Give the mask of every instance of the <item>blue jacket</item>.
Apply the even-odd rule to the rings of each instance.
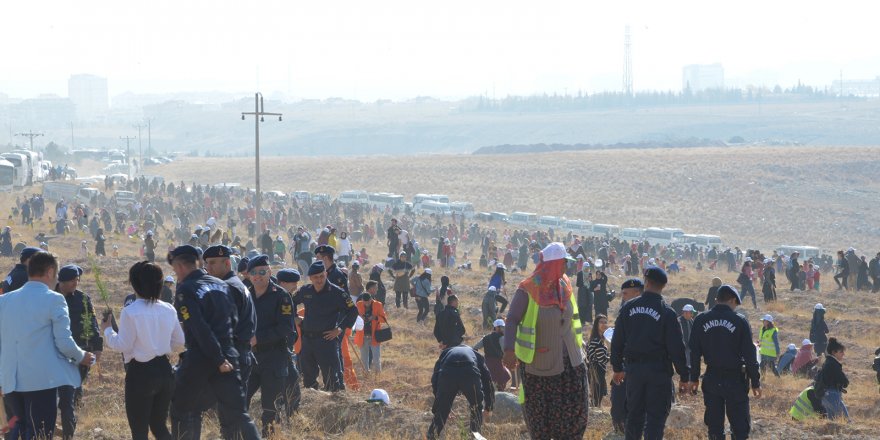
[[[0,384],[4,393],[39,391],[66,385],[77,387],[82,385],[77,365],[86,353],[78,347],[71,334],[67,304],[63,295],[50,290],[43,282],[28,281],[19,289],[0,296]]]

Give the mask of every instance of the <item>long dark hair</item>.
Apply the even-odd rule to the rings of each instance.
[[[600,337],[598,331],[599,322],[603,319],[604,319],[608,320],[606,316],[602,314],[598,314],[594,319],[590,335],[590,340],[592,340]]]
[[[497,267],[496,268],[494,275],[499,275],[503,283],[505,280],[505,271],[503,268]]]

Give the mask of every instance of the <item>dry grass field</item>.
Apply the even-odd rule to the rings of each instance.
[[[415,193],[447,193],[452,199],[472,202],[477,211],[526,211],[633,227],[678,227],[689,233],[717,234],[732,245],[765,249],[782,244],[813,245],[830,251],[849,246],[867,250],[880,248],[880,148],[756,147],[624,150],[489,156],[450,155],[346,157],[342,158],[262,157],[261,173],[263,190],[327,192],[332,194],[351,189],[392,192],[405,195],[409,201]],[[253,159],[187,158],[147,171],[173,179],[207,183],[234,182],[253,187]]]
[[[408,196],[420,192],[438,192],[475,203],[478,210],[527,210],[634,226],[666,225],[704,233],[719,233],[731,244],[768,246],[783,242],[812,243],[831,249],[855,244],[857,248],[880,248],[877,220],[880,166],[876,149],[722,149],[619,151],[511,156],[439,156],[351,158],[268,158],[263,161],[264,189],[295,190],[335,193],[346,189],[399,192]],[[844,368],[852,383],[845,397],[853,423],[818,420],[798,425],[786,415],[795,397],[808,383],[806,379],[768,377],[764,382],[764,397],[752,401],[753,439],[831,438],[856,439],[880,438],[880,394],[870,364],[874,349],[880,346],[880,298],[872,294],[833,291],[831,278],[825,276],[823,293],[780,291],[778,304],[741,307],[755,327],[764,312],[776,316],[782,346],[807,338],[813,304],[825,303],[831,333],[849,347]],[[426,412],[430,410],[430,375],[438,350],[432,335],[433,313],[426,325],[416,325],[414,305],[407,312],[387,306],[395,338],[383,347],[383,374],[367,378],[357,368],[362,390],[348,392],[339,402],[312,393],[306,396],[301,414],[277,435],[277,439],[416,439],[427,427]],[[87,383],[78,438],[129,439],[122,394],[124,373],[119,353],[106,352],[99,370]],[[170,179],[213,183],[222,181],[248,183],[252,178],[251,159],[240,165],[229,159],[186,159],[148,171]],[[104,257],[98,261],[111,293],[110,306],[118,313],[123,298],[130,291],[125,282],[127,268],[137,260],[138,238],[109,234],[107,249],[119,244],[120,258]],[[477,308],[490,274],[479,271],[465,273],[435,269],[435,279],[448,274],[463,301],[462,312],[472,344],[479,335]],[[667,426],[667,439],[705,439],[702,398],[685,397],[683,415]],[[389,391],[393,405],[386,422],[376,425],[357,424],[361,402],[374,387]],[[669,298],[694,297],[702,301],[714,272],[687,271],[672,279],[666,293]],[[50,249],[66,261],[88,266],[88,261],[77,260],[80,239],[89,239],[77,233],[49,240]],[[592,410],[586,439],[611,439],[607,398],[603,408]],[[527,439],[523,424],[495,424],[489,421],[483,431],[488,439]],[[17,239],[32,244],[39,231],[51,232],[45,222],[24,228],[8,220]],[[104,308],[97,294],[92,271],[87,267],[80,288],[92,296],[97,308]],[[446,439],[462,438],[462,418],[455,415],[448,425]],[[205,417],[205,438],[219,438],[216,418]],[[382,255],[382,242],[365,243],[371,255]],[[0,196],[0,207],[10,207],[19,193]],[[623,279],[614,273],[609,284],[618,286]],[[522,277],[513,273],[508,282],[514,287]],[[732,283],[736,276],[723,272],[718,276]],[[620,301],[614,300],[609,313],[615,315]],[[5,259],[8,270],[14,261]]]

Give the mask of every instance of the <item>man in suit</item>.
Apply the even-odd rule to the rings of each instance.
[[[81,380],[77,365],[90,366],[94,359],[94,355],[79,348],[71,334],[69,313],[64,296],[49,289],[57,283],[58,263],[55,256],[47,252],[37,252],[31,257],[27,267],[28,281],[19,289],[0,296],[0,382],[5,402],[19,421],[11,433],[11,438],[52,438],[56,424],[58,386],[80,387]]]

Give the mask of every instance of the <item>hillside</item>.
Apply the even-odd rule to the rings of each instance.
[[[815,245],[830,251],[851,246],[861,249],[880,249],[880,205],[876,204],[880,194],[880,148],[798,147],[725,147],[719,148],[602,150],[579,152],[488,156],[450,155],[347,157],[262,157],[262,189],[335,193],[350,189],[395,192],[410,198],[417,193],[443,193],[455,200],[472,201],[477,211],[529,211],[544,215],[557,215],[631,227],[679,227],[690,233],[716,234],[732,245],[765,249],[782,244]],[[253,158],[235,159],[188,158],[147,170],[170,179],[209,183],[236,182],[253,187]]]

